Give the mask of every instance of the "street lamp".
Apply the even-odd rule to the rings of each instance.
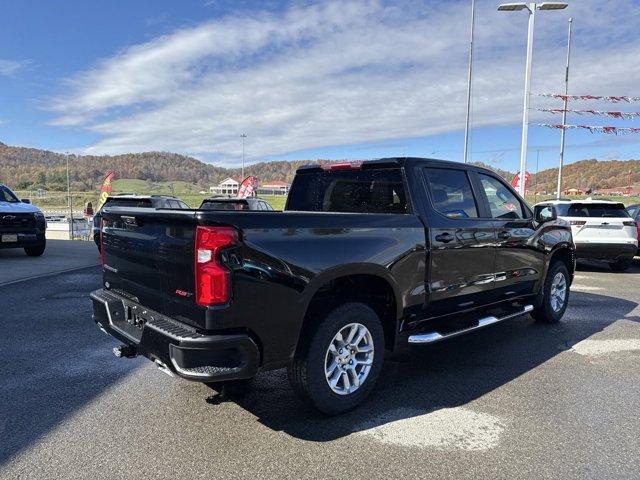
[[[560,10],[566,8],[568,5],[562,2],[544,2],[542,3],[506,3],[498,6],[498,11],[514,11],[527,10],[529,14],[528,26],[527,47],[525,77],[525,84],[522,133],[521,151],[519,181],[519,193],[524,198],[525,192],[526,159],[527,151],[528,129],[528,117],[530,102],[530,87],[532,56],[534,26],[536,10]]]
[[[73,208],[73,204],[72,199],[70,182],[69,163],[69,158],[70,156],[68,152],[65,152],[66,162],[66,169],[67,191],[67,196],[69,212],[69,219],[70,227],[69,234],[72,241],[74,238],[74,229]]]
[[[247,134],[242,132],[241,136],[242,142],[242,161],[241,178],[241,182],[244,181],[244,172],[245,152],[245,139],[247,138]]]

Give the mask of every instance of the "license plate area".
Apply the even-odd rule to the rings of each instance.
[[[147,320],[148,312],[142,307],[123,301],[123,315],[112,316],[112,324],[114,328],[136,342],[140,341],[144,327]]]
[[[16,234],[5,234],[1,235],[0,239],[2,243],[17,243],[18,239],[18,235]]]

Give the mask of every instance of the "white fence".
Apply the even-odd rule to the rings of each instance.
[[[71,239],[71,225],[68,209],[66,212],[62,211],[44,211],[47,224],[46,238],[50,239]],[[92,232],[92,219],[84,217],[82,211],[74,212],[73,227],[73,239],[90,240]]]

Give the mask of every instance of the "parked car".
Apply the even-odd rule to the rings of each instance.
[[[561,199],[542,202],[537,205],[543,206],[550,205],[555,206],[559,218],[566,220],[571,226],[577,259],[603,261],[608,262],[612,270],[620,272],[627,271],[638,248],[637,225],[630,217],[623,204],[618,202],[588,199],[584,200],[565,200]]]
[[[101,208],[93,217],[92,235],[99,252],[101,249],[99,236],[101,217],[101,212],[107,205],[116,206],[142,208],[157,208],[180,209],[189,209],[190,207],[183,201],[173,196],[155,195],[141,195],[126,193],[109,196]]]
[[[625,208],[630,217],[635,221],[637,229],[637,238],[639,243],[639,247],[637,255],[640,255],[640,204],[635,204]]]
[[[204,199],[199,208],[207,210],[234,210],[238,211],[247,210],[255,210],[272,211],[274,210],[270,204],[266,201],[257,197],[235,198],[215,197]]]
[[[0,184],[0,248],[23,248],[27,256],[41,256],[46,248],[46,221],[43,213],[27,199],[21,199],[5,185]]]
[[[94,319],[102,329],[124,343],[113,351],[119,357],[146,356],[166,373],[201,382],[229,382],[247,380],[258,372],[286,367],[294,388],[323,412],[333,415],[355,407],[369,394],[381,372],[385,350],[395,351],[411,345],[431,344],[529,313],[541,322],[558,323],[566,310],[574,269],[574,249],[569,224],[557,220],[553,204],[532,211],[513,189],[495,173],[477,166],[416,158],[392,158],[366,162],[302,167],[296,173],[284,212],[237,211],[163,211],[107,205],[103,210],[103,289],[92,292]]]

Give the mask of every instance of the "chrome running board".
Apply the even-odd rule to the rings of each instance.
[[[442,334],[438,332],[431,332],[416,334],[409,336],[408,343],[413,344],[424,344],[433,343],[454,337],[474,331],[490,325],[494,324],[529,313],[533,310],[533,305],[525,305],[522,310],[503,317],[498,318],[494,316],[490,316],[482,318],[478,321],[478,324],[471,327],[448,333]]]

